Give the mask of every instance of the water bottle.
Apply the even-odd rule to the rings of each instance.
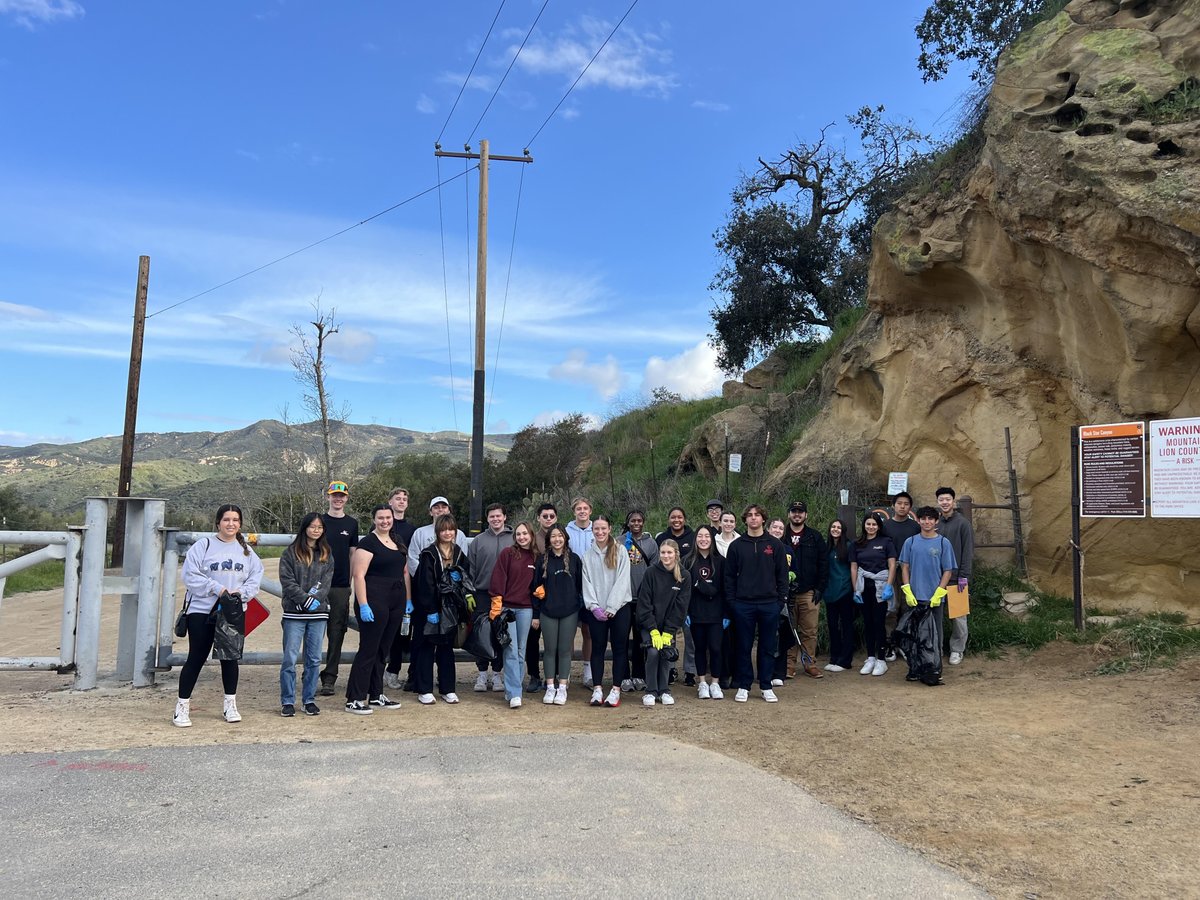
[[[407,607],[402,617],[400,628],[400,634],[403,636],[409,636],[411,631],[411,615]]]
[[[308,591],[308,600],[305,605],[305,609],[309,611],[317,609],[321,603],[318,598],[320,587],[320,582],[318,582]]]

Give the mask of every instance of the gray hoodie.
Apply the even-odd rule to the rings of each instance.
[[[330,608],[328,600],[329,591],[333,581],[334,563],[332,552],[324,563],[319,560],[319,556],[314,553],[311,561],[307,566],[299,560],[294,547],[289,546],[280,558],[279,569],[279,578],[283,593],[282,599],[283,619],[328,619]],[[309,591],[317,585],[316,597],[320,605],[314,610],[310,611],[305,608],[309,598]]]
[[[618,546],[616,566],[610,569],[605,563],[605,551],[593,543],[583,556],[583,598],[585,607],[590,611],[599,607],[611,615],[633,600],[628,554],[624,547]]]
[[[486,590],[491,580],[492,572],[502,550],[513,545],[513,529],[507,525],[498,533],[493,532],[490,527],[473,538],[468,553],[471,565],[472,577],[476,585],[482,590]]]

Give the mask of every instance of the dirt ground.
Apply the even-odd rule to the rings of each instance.
[[[902,663],[880,679],[849,673],[787,682],[777,704],[698,700],[692,690],[676,686],[676,707],[645,709],[631,696],[616,710],[588,707],[589,693],[575,683],[566,707],[547,707],[530,695],[521,710],[509,710],[500,693],[473,694],[474,666],[458,666],[460,705],[421,707],[406,693],[402,709],[361,718],[343,713],[340,697],[322,698],[324,711],[318,718],[278,716],[278,670],[265,666],[243,667],[238,703],[245,721],[233,726],[220,721],[220,681],[215,663],[206,668],[192,700],[192,729],[171,727],[177,672],[159,673],[156,686],[137,690],[108,680],[89,693],[71,691],[71,677],[42,672],[0,672],[0,752],[49,754],[70,751],[230,743],[308,742],[473,734],[578,733],[642,729],[708,748],[787,778],[832,805],[941,862],[1000,897],[1200,896],[1197,836],[1200,832],[1200,659],[1171,670],[1103,677],[1091,675],[1098,661],[1089,648],[1056,644],[1033,654],[990,660],[971,656],[958,668],[947,667],[945,687],[905,683]],[[56,651],[60,596],[48,592],[3,599],[0,654],[41,655]],[[102,673],[114,665],[116,602],[106,604]],[[248,641],[251,648],[272,649],[280,628],[274,616]],[[789,823],[802,841],[804,822]]]

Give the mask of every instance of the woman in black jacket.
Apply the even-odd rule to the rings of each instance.
[[[457,544],[457,522],[451,514],[437,516],[434,523],[435,541],[420,552],[414,583],[414,592],[412,629],[424,636],[414,651],[413,668],[414,680],[419,702],[424,705],[434,704],[433,683],[434,666],[436,661],[438,692],[444,702],[455,704],[460,702],[454,689],[456,676],[453,643],[458,624],[474,611],[475,603],[469,558]]]
[[[533,588],[534,616],[533,627],[540,628],[543,637],[546,691],[543,700],[544,704],[565,705],[574,639],[582,606],[582,561],[569,547],[569,538],[563,526],[555,524],[546,533],[546,552],[536,561]]]
[[[721,668],[721,649],[723,632],[730,625],[730,617],[724,601],[723,575],[724,559],[716,549],[713,532],[709,526],[701,525],[695,531],[693,551],[686,561],[691,583],[690,600],[685,624],[694,642],[699,699],[724,699],[718,679]]]
[[[646,692],[643,698],[643,706],[654,706],[658,698],[666,706],[674,705],[674,700],[669,691],[669,674],[672,662],[679,657],[674,645],[674,636],[683,623],[689,603],[691,583],[690,577],[681,569],[678,546],[674,540],[668,539],[658,548],[658,558],[647,570],[636,594],[635,618],[645,648]]]

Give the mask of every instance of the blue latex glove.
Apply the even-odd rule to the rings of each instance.
[[[358,617],[361,622],[373,623],[375,619],[372,609],[366,604],[360,603],[358,607]]]
[[[304,604],[304,609],[310,612],[314,611],[320,607],[320,601],[315,597],[310,596]]]
[[[457,570],[452,570],[450,573],[450,578],[452,582],[457,583],[462,580],[461,573]]]
[[[411,615],[414,610],[413,604],[411,600],[408,600],[406,604],[405,611],[406,614]]]
[[[722,626],[723,630],[727,630],[729,628],[731,620],[728,618],[722,618]]]
[[[889,583],[884,586],[881,595],[881,599],[884,603],[890,600],[894,597],[894,591],[892,585]]]
[[[690,628],[691,626],[691,622],[690,615],[686,616],[685,615],[685,619],[684,623],[685,627]]]
[[[856,592],[853,596],[854,604],[862,605],[864,602],[863,598],[861,594]]]
[[[427,619],[428,623],[436,625],[440,623],[440,613],[433,613],[428,615]]]

